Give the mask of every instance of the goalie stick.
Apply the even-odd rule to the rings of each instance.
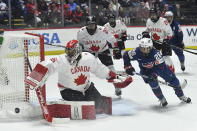
[[[159,82],[158,83],[169,86],[174,88],[178,88],[177,87],[170,84],[170,83],[159,80],[155,80]],[[188,80],[184,79],[183,83],[180,84],[182,90],[183,89],[187,86],[187,81]],[[135,74],[144,78],[149,79],[150,79],[148,76],[140,74],[140,73],[135,72]]]
[[[36,88],[35,90],[40,104],[44,118],[45,120],[51,123],[63,123],[69,120],[69,118],[53,118],[50,114],[49,110],[47,106],[46,101],[44,97],[43,92],[42,93],[41,88]],[[23,52],[24,50],[24,55],[31,72],[32,72],[32,67],[29,60],[26,50],[24,48]]]

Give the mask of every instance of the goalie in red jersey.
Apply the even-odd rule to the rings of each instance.
[[[44,84],[48,77],[57,71],[58,73],[58,86],[60,90],[60,93],[63,99],[67,101],[95,101],[95,108],[97,113],[101,113],[112,114],[112,99],[109,97],[102,96],[95,87],[93,82],[90,81],[90,73],[94,74],[98,77],[103,79],[107,79],[108,82],[112,82],[118,88],[123,88],[129,85],[132,81],[132,77],[128,76],[120,76],[115,73],[107,68],[106,66],[101,63],[99,59],[95,58],[91,53],[86,52],[82,52],[81,46],[79,44],[77,40],[72,40],[67,43],[65,50],[67,53],[51,59],[48,61],[44,61],[38,64],[37,65],[29,76],[27,77],[26,82],[37,88],[41,87]]]

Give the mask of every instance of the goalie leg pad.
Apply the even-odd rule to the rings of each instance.
[[[96,110],[96,114],[100,114],[104,113],[107,114],[112,115],[112,98],[110,97],[102,96],[102,102],[100,106],[100,108],[99,106]]]
[[[95,110],[95,106],[93,101],[88,101],[90,102],[84,101],[55,101],[50,103],[52,104],[48,105],[50,113],[53,117],[60,118],[69,118],[73,120],[81,120],[83,119],[92,120],[96,119]]]

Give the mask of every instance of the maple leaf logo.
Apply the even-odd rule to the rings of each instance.
[[[78,85],[77,86],[84,84],[87,78],[86,76],[81,73],[78,77],[79,78],[76,78],[74,82]]]
[[[160,35],[159,37],[155,32],[153,35],[154,40],[159,40],[160,39]]]
[[[96,52],[101,48],[98,46],[92,45],[90,48],[92,51]]]

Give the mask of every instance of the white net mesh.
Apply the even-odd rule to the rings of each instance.
[[[38,102],[36,94],[34,90],[29,90],[29,85],[25,84],[24,80],[26,76],[30,73],[30,69],[29,69],[27,60],[24,54],[24,51],[28,54],[29,60],[32,67],[33,69],[37,63],[40,62],[40,38],[36,36],[32,36],[24,34],[20,35],[12,35],[8,34],[10,35],[4,35],[4,39],[3,44],[0,50],[0,82],[0,111],[5,111],[10,112],[9,110],[15,111],[12,109],[18,108],[19,105],[21,110],[29,109],[29,104],[34,105],[38,105]],[[0,112],[0,116],[1,118],[1,114]],[[17,105],[19,103],[21,104]]]

